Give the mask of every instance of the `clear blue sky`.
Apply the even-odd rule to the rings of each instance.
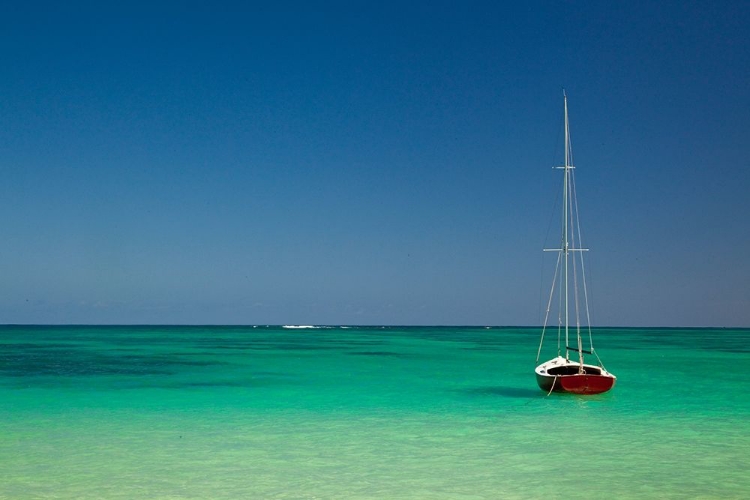
[[[589,273],[595,324],[634,326],[750,326],[750,8],[746,2],[432,2],[18,2],[4,6],[0,22],[0,323],[452,324],[531,325],[541,322],[542,269],[553,264],[542,252],[560,178],[551,167],[561,161],[562,88],[567,89],[585,243],[591,248]]]

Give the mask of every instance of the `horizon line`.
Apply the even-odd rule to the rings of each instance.
[[[514,328],[525,329],[534,329],[543,328],[543,325],[500,325],[472,324],[348,324],[270,324],[260,323],[256,324],[248,323],[0,323],[0,328],[21,326],[26,327],[40,326],[45,327],[252,327],[298,329],[341,328],[466,328],[507,329]],[[633,326],[600,325],[591,327],[591,329],[617,328],[622,329],[750,329],[750,326]],[[554,330],[556,327],[547,327],[548,330]]]

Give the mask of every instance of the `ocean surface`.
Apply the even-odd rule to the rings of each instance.
[[[598,329],[593,332],[598,353],[618,381],[613,391],[599,396],[547,395],[537,388],[533,374],[540,331],[536,328],[400,327],[188,327],[0,326],[0,499],[540,499],[572,497],[586,499],[741,499],[750,498],[750,329]]]

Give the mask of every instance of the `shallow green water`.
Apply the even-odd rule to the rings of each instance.
[[[0,327],[0,498],[154,498],[281,498],[290,499],[427,498],[434,499],[487,498],[746,498],[750,492],[750,382],[745,368],[750,360],[750,329],[602,329],[595,332],[598,351],[619,381],[612,392],[597,396],[545,395],[536,387],[533,372],[539,330],[516,328],[354,328],[288,329],[274,327],[35,327]]]

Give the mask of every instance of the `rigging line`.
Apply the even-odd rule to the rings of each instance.
[[[589,346],[599,362],[599,366],[604,367],[604,366],[594,347],[590,315],[590,311],[587,287],[587,281],[586,279],[583,252],[580,252],[580,263],[583,286],[586,321],[589,339]],[[574,196],[575,209],[576,215],[576,229],[578,236],[579,243],[582,247],[582,241],[579,212],[577,201],[577,196]],[[573,185],[575,181],[573,177]],[[574,187],[574,195],[575,193],[575,185]]]
[[[558,307],[557,305],[558,316],[557,344],[558,357],[561,352],[561,342],[563,330],[563,298],[564,294],[563,291],[563,287],[561,284],[558,294]],[[562,258],[563,252],[560,252],[560,258]],[[566,355],[567,357],[567,350]]]
[[[574,309],[576,325],[576,341],[579,360],[580,365],[579,372],[583,371],[583,366],[584,360],[582,342],[580,328],[580,305],[578,281],[578,272],[575,251],[572,257],[573,277],[574,285],[573,289],[574,295]],[[574,218],[573,208],[577,204],[574,204],[575,190],[573,179],[574,174],[571,170],[569,185],[570,192],[569,199],[570,207],[569,214],[571,230],[571,236],[572,248],[580,250],[580,247],[576,247],[576,236],[575,225],[573,224]],[[583,253],[579,251],[578,253]]]
[[[561,282],[557,296],[558,302],[557,308],[558,316],[557,346],[558,356],[561,354],[561,348],[563,332],[563,319],[567,324],[567,317],[564,318],[564,313],[568,312],[564,309],[564,299],[567,300],[567,271],[565,271],[566,278],[564,283]],[[560,245],[559,260],[567,266],[567,257],[565,245],[564,217],[561,226]],[[565,201],[561,202],[561,206],[565,206]],[[567,343],[567,329],[566,327],[565,332]],[[566,359],[568,355],[566,350]]]
[[[556,128],[557,134],[554,143],[554,147],[550,156],[552,161],[550,162],[554,165],[556,160],[555,159],[559,153],[559,143],[563,141],[561,141],[561,136],[563,132],[564,128],[564,121],[565,117],[564,113],[565,112],[561,113],[558,125]]]
[[[573,158],[572,138],[571,137],[570,129],[568,128],[567,138],[568,140],[568,158],[570,162],[569,165],[575,165]],[[568,122],[570,121],[569,119]]]
[[[562,188],[563,181],[561,178],[555,190],[556,194],[548,222],[547,229],[545,233],[545,239],[544,237],[543,247],[546,247],[547,243],[549,240],[549,236],[552,229],[553,221],[558,217],[559,217],[558,213],[559,209],[557,208],[561,203],[560,197],[560,193],[563,189]]]
[[[542,316],[543,299],[544,281],[544,263],[545,259],[543,253],[540,257],[541,261],[540,266],[541,271],[540,272],[539,300],[538,307],[538,320],[541,320]]]
[[[553,222],[555,219],[558,211],[557,208],[560,201],[560,192],[562,190],[560,185],[559,188],[555,190],[556,194],[555,200],[549,218],[544,240],[542,247],[545,248],[547,245],[552,227]],[[541,317],[542,305],[543,304],[542,299],[543,297],[542,292],[544,288],[544,255],[541,256],[542,262],[540,267],[541,269],[539,296],[539,312],[538,316]],[[559,183],[562,184],[562,179]]]
[[[574,295],[574,307],[576,322],[576,332],[580,340],[580,303],[578,289],[578,283],[577,276],[578,274],[575,255],[573,255],[572,260],[573,267]],[[574,206],[577,211],[577,201],[575,204],[574,201],[576,196],[574,182],[574,173],[571,172],[569,188],[570,186],[570,226],[575,227],[573,223],[574,219]],[[576,235],[575,231],[571,231],[571,237],[572,243],[571,248],[575,249],[576,248],[580,249],[580,233],[579,236],[579,247],[576,247]],[[578,214],[576,213],[576,219]]]
[[[550,310],[554,292],[556,282],[560,266],[560,261],[562,252],[559,252],[554,274],[552,286],[550,292],[547,308],[545,316],[541,338],[537,356],[536,363],[538,363],[547,326],[547,324]],[[558,356],[560,351],[559,338],[559,329],[558,332]]]

